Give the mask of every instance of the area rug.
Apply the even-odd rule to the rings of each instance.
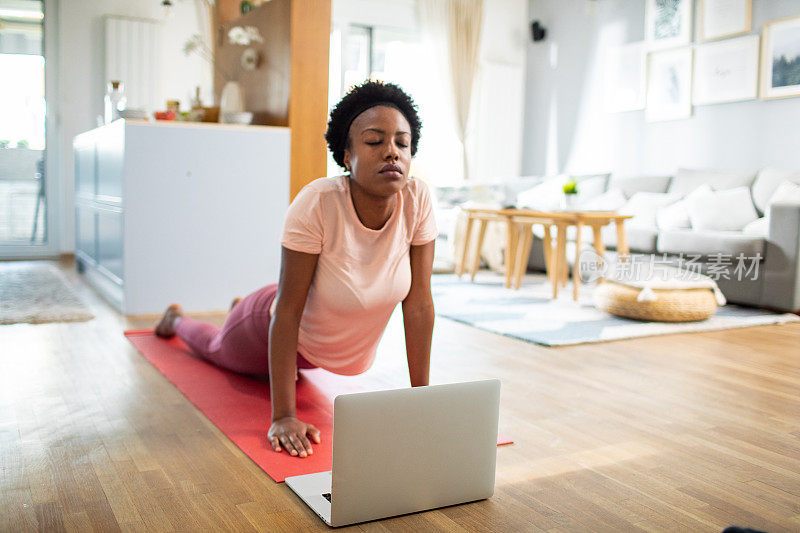
[[[61,272],[53,264],[36,262],[0,262],[0,324],[87,321],[94,317],[76,295]]]
[[[435,308],[438,315],[485,330],[545,346],[560,346],[677,333],[717,330],[800,321],[800,317],[790,313],[779,314],[764,310],[728,304],[718,308],[716,314],[702,322],[680,323],[644,322],[613,316],[596,309],[592,303],[592,285],[581,286],[579,301],[573,301],[571,283],[561,290],[557,299],[552,299],[551,286],[544,275],[527,276],[519,290],[503,288],[504,277],[496,274],[481,272],[472,284],[466,275],[461,279],[454,275],[433,275],[432,286]]]
[[[169,339],[158,338],[149,330],[125,331],[126,337],[149,362],[157,369],[222,432],[276,482],[282,482],[287,477],[331,470],[332,458],[331,440],[333,425],[333,399],[340,394],[397,388],[390,384],[379,382],[365,375],[355,376],[338,376],[321,369],[303,370],[296,386],[297,417],[319,429],[322,435],[322,443],[312,445],[314,454],[304,458],[293,457],[284,452],[278,453],[273,451],[267,439],[271,408],[266,380],[247,377],[224,370],[194,357],[184,343],[176,337]],[[498,446],[513,442],[499,435]]]

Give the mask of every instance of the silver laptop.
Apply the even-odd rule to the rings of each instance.
[[[336,396],[334,404],[333,457],[331,471],[285,478],[286,484],[330,526],[340,526],[489,498],[494,492],[500,388],[500,380],[481,381]]]

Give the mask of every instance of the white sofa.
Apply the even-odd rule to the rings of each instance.
[[[578,176],[579,208],[613,210],[634,215],[625,225],[629,248],[638,258],[687,266],[714,277],[727,299],[731,302],[787,311],[800,310],[800,171],[765,168],[757,172],[739,172],[681,169],[673,176],[653,176],[618,179],[602,175]],[[458,224],[458,205],[513,206],[547,210],[559,208],[562,178],[530,178],[506,184],[437,189],[441,256],[453,258],[453,243],[463,229]],[[501,270],[505,237],[503,225],[495,224],[488,234],[483,249],[483,255],[491,267]],[[537,238],[532,247],[529,269],[544,270],[544,261],[541,243]],[[616,249],[616,233],[612,225],[603,231],[604,244],[611,250]],[[588,228],[582,239],[586,246],[591,246],[592,236]],[[567,255],[573,259],[576,255],[573,244]],[[574,240],[574,232],[567,237]]]

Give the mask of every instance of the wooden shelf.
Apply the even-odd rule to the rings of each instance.
[[[328,101],[329,51],[331,20],[331,0],[272,0],[239,17],[239,0],[217,0],[216,60],[223,70],[231,73],[244,89],[246,110],[254,113],[254,124],[288,126],[291,130],[291,168],[290,197],[294,197],[305,184],[327,173],[327,149],[324,138],[327,123]],[[262,54],[258,68],[249,72],[241,68],[240,61],[244,47],[229,43],[227,36],[229,29],[235,26],[255,26],[264,39],[264,43],[256,43],[252,46]],[[227,80],[215,72],[215,96],[218,102],[222,88]]]

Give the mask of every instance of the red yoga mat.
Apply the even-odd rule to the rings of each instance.
[[[270,413],[268,383],[222,369],[192,356],[191,352],[179,338],[163,339],[155,336],[151,330],[125,331],[126,336],[142,355],[149,361],[172,383],[218,428],[276,482],[282,482],[287,477],[331,470],[332,461],[331,440],[333,425],[333,399],[340,394],[389,389],[395,386],[358,377],[338,376],[321,369],[303,370],[296,389],[296,409],[298,418],[317,427],[322,432],[322,442],[313,446],[313,455],[305,458],[292,457],[284,451],[279,453],[273,451],[267,439]],[[498,436],[498,445],[511,444],[510,440]]]

